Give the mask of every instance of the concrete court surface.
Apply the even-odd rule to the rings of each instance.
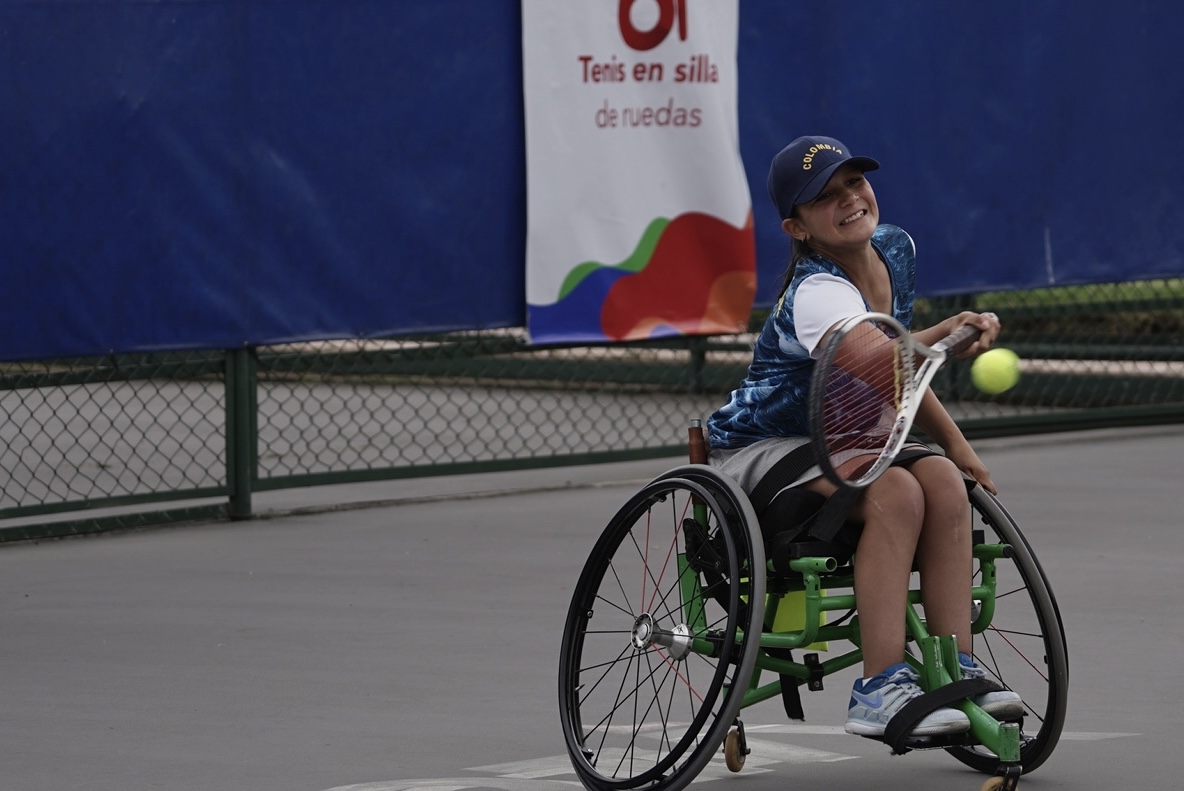
[[[537,791],[577,787],[564,750],[556,701],[557,653],[567,601],[583,561],[603,524],[638,486],[679,459],[272,493],[260,506],[275,515],[248,523],[185,526],[99,537],[0,547],[0,785],[4,791],[110,790],[383,791],[494,789]],[[1065,736],[1046,766],[1020,782],[1021,789],[1175,789],[1181,768],[1179,669],[1184,630],[1179,589],[1184,563],[1179,474],[1184,427],[980,441],[1003,498],[1036,549],[1060,603],[1069,639],[1070,703]],[[775,700],[744,711],[753,753],[739,776],[710,766],[692,787],[758,791],[798,789],[977,789],[984,779],[938,751],[892,757],[878,744],[840,733],[850,678],[834,677],[823,692],[806,695],[807,724],[790,724]],[[391,502],[366,508],[319,510],[366,500]]]

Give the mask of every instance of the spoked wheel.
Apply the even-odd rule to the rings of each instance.
[[[976,486],[970,495],[977,528],[985,528],[987,543],[997,542],[1010,545],[1013,557],[996,560],[997,577],[995,611],[988,627],[974,636],[973,651],[976,662],[987,671],[987,677],[1021,694],[1027,711],[1022,724],[1020,764],[1025,775],[1033,771],[1048,758],[1059,740],[1066,715],[1068,675],[1066,642],[1059,610],[1044,573],[1028,542],[1011,516],[993,495]],[[948,749],[957,759],[981,772],[995,773],[998,759],[982,747],[957,747]],[[982,568],[975,569],[974,585],[982,583]]]
[[[559,669],[559,701],[567,747],[579,779],[590,789],[678,789],[687,785],[720,750],[742,704],[758,651],[764,599],[764,561],[759,528],[744,495],[729,480],[702,466],[686,466],[644,487],[616,514],[599,539],[579,579],[566,620]]]

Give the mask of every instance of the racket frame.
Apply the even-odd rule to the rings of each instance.
[[[822,353],[815,366],[811,384],[809,415],[811,439],[820,468],[827,478],[841,489],[863,489],[875,481],[893,462],[907,441],[927,389],[939,369],[952,354],[969,346],[980,336],[982,330],[968,323],[931,346],[917,341],[907,329],[892,316],[883,313],[867,312],[846,319],[828,334]],[[880,449],[869,448],[867,453],[856,456],[874,456],[870,463],[853,478],[844,478],[838,471],[831,457],[824,426],[826,383],[843,342],[851,331],[867,322],[874,322],[884,332],[888,341],[898,346],[894,353],[900,369],[897,375],[902,377],[900,392],[900,405]]]

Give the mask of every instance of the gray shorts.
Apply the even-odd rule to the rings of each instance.
[[[771,437],[739,449],[715,449],[710,452],[707,463],[735,480],[749,495],[774,465],[782,458],[796,449],[811,442],[808,437]],[[803,485],[821,476],[821,469],[815,464],[785,488],[791,488]],[[857,450],[841,452],[834,457],[836,466],[862,454]],[[923,448],[927,446],[910,442],[902,449]]]
[[[712,450],[708,458],[708,463],[737,482],[745,492],[751,493],[772,467],[782,458],[799,447],[808,444],[810,440],[806,437],[771,437],[739,449],[720,449]],[[822,475],[819,467],[815,464],[789,486],[798,486]]]

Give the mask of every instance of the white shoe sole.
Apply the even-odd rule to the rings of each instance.
[[[954,735],[967,732],[970,728],[969,719],[964,719],[929,725],[919,724],[910,732],[909,736],[925,736]],[[885,726],[859,721],[848,721],[845,726],[846,733],[863,736],[882,737],[886,730]]]
[[[985,705],[980,707],[995,719],[1003,721],[1019,719],[1025,716],[1026,712],[1025,706],[1021,700],[1013,700],[1011,701],[1002,701]]]

